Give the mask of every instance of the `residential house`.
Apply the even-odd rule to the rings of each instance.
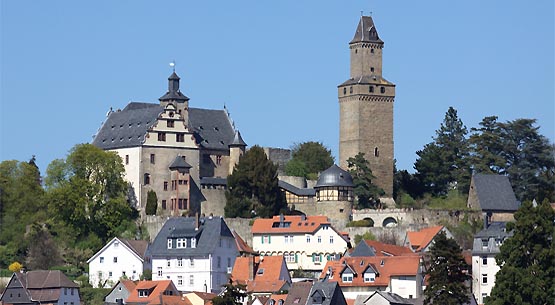
[[[447,238],[453,238],[453,236],[446,227],[442,226],[434,226],[421,229],[418,231],[408,231],[405,237],[404,246],[407,247],[413,251],[419,253],[423,253],[428,252],[430,248],[433,244],[433,240],[438,233],[444,231]]]
[[[272,294],[264,304],[267,305],[284,305],[287,298],[288,294]]]
[[[277,255],[283,255],[287,264],[289,270],[301,269],[306,272],[312,272],[318,275],[328,261],[332,261],[340,258],[346,250],[348,246],[348,239],[335,229],[331,224],[326,216],[287,216],[281,215],[268,219],[256,219],[252,227],[253,241],[253,249],[261,254],[266,256]]]
[[[354,299],[359,295],[369,295],[378,290],[396,293],[405,298],[411,299],[419,297],[422,293],[422,283],[423,279],[422,270],[420,264],[420,257],[416,255],[411,255],[407,256],[379,256],[357,257],[344,257],[338,261],[332,261],[328,262],[319,278],[328,282],[337,282],[346,298]]]
[[[417,255],[412,250],[407,247],[400,246],[383,243],[378,241],[370,240],[363,240],[356,245],[356,247],[346,252],[345,256],[349,257],[368,256],[394,256],[413,255]]]
[[[389,292],[381,291],[376,291],[369,296],[365,295],[359,295],[356,299],[354,305],[413,305],[413,300],[409,300],[402,297],[397,294]]]
[[[477,174],[472,176],[467,205],[470,208],[480,210],[484,213],[484,222],[491,222],[495,221],[499,222],[514,221],[513,213],[520,207],[520,202],[517,200],[508,177],[503,175],[483,174]]]
[[[80,305],[79,286],[68,278],[60,270],[37,270],[33,271],[14,273],[10,279],[3,293],[0,297],[0,304],[26,304],[35,305],[44,304],[67,305]]]
[[[338,284],[334,282],[324,282],[319,281],[315,282],[298,282],[293,284],[283,305],[294,305],[298,304],[315,305],[347,305],[345,298]]]
[[[239,254],[234,236],[222,217],[196,217],[183,217],[169,218],[163,226],[149,248],[147,256],[151,259],[153,280],[172,280],[179,291],[196,291],[216,293],[221,290],[222,285],[226,284],[236,258]]]
[[[125,299],[125,304],[134,305],[162,305],[166,303],[162,301],[162,297],[167,296],[176,296],[181,297],[180,293],[175,286],[171,280],[161,280],[159,281],[141,281],[137,283],[134,290],[130,294],[126,301]]]
[[[111,290],[106,296],[104,300],[106,305],[113,305],[124,304],[136,286],[136,282],[131,280],[120,280]]]
[[[148,246],[148,242],[143,240],[132,240],[115,237],[96,253],[86,262],[89,264],[89,282],[93,287],[97,288],[101,287],[106,288],[111,287],[121,279],[139,280],[142,275],[144,269],[150,269],[148,262],[145,262],[145,253]]]
[[[500,247],[505,240],[512,236],[512,232],[507,232],[505,222],[493,222],[486,228],[476,234],[475,233],[472,254],[472,292],[478,303],[483,304],[486,297],[490,295],[495,282],[496,273],[501,269],[496,262],[495,257],[500,251]]]
[[[246,285],[247,292],[253,295],[269,295],[283,291],[288,290],[291,284],[291,278],[285,262],[284,257],[280,256],[260,256],[240,257],[236,258],[231,277],[234,281],[240,284]]]

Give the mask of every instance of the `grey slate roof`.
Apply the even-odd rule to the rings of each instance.
[[[201,177],[200,180],[200,184],[203,185],[221,185],[226,186],[227,184],[227,180],[226,178],[216,177]]]
[[[314,196],[316,195],[316,191],[312,188],[299,188],[284,181],[280,180],[278,180],[278,185],[279,187],[288,191],[298,196]]]
[[[230,146],[240,146],[244,147],[247,146],[247,145],[242,138],[240,133],[239,131],[235,131],[235,134],[233,140],[229,145]]]
[[[104,150],[140,146],[144,142],[144,138],[148,129],[155,123],[158,116],[164,109],[158,104],[131,102],[123,110],[113,111],[109,113],[108,117],[93,140],[92,144]]]
[[[357,296],[354,304],[357,305],[370,304],[374,304],[378,302],[373,300],[377,300],[378,296],[383,298],[391,305],[413,305],[412,301],[404,298],[394,293],[382,291],[376,291],[369,296],[365,295],[361,295]],[[372,299],[372,303],[365,303],[370,299]]]
[[[186,162],[182,156],[176,156],[176,157],[169,167],[170,170],[179,169],[187,169],[192,168],[192,166]]]
[[[163,226],[148,249],[148,256],[155,258],[162,258],[180,256],[204,256],[214,252],[219,243],[220,236],[235,238],[222,217],[207,217],[199,219],[199,227],[196,231],[196,217],[176,217],[174,218],[169,218]],[[168,238],[176,239],[181,237],[186,238],[196,237],[197,240],[195,249],[187,245],[187,248],[176,248],[168,249]],[[177,244],[174,240],[173,245]]]
[[[227,150],[229,146],[233,141],[235,134],[233,127],[225,111],[226,110],[215,110],[195,108],[189,108],[189,123],[195,133],[195,137],[200,145],[208,149]]]
[[[506,222],[492,222],[488,227],[482,230],[474,235],[472,254],[474,255],[487,254],[492,254],[499,253],[500,251],[499,247],[505,240],[513,235],[513,233],[506,230]],[[487,247],[483,247],[482,240],[488,240]]]
[[[158,117],[164,108],[158,104],[131,102],[122,110],[111,112],[92,142],[93,145],[105,150],[141,146],[148,129],[155,123]],[[217,110],[193,108],[189,108],[189,121],[196,140],[201,146],[208,149],[227,150],[229,146],[234,140],[235,132],[224,110]]]
[[[332,186],[331,187],[354,187],[352,176],[346,171],[334,164],[329,168],[322,172],[319,177],[315,186],[315,188]]]
[[[379,43],[383,44],[383,41],[380,39],[371,16],[361,16],[357,29],[353,38],[349,44],[360,42],[368,42]]]
[[[359,77],[355,78],[351,78],[339,85],[338,87],[350,85],[360,84],[371,85],[369,84],[378,85],[395,85],[391,82],[390,82],[381,76],[377,75],[366,75]]]
[[[362,240],[363,241],[359,242],[352,252],[347,256],[351,257],[359,257],[376,256],[375,249]]]
[[[167,93],[158,99],[161,101],[169,101],[174,100],[178,102],[182,102],[187,101],[190,99],[179,91],[179,81],[180,79],[178,75],[174,71],[172,74],[168,79],[168,89]]]
[[[324,282],[318,281],[313,284],[309,297],[306,304],[309,305],[317,304],[326,305],[347,305],[345,298],[337,282]],[[314,303],[313,296],[317,293],[323,294],[324,298],[322,303]]]
[[[481,208],[484,211],[505,211],[512,212],[517,211],[521,203],[517,201],[508,177],[500,175],[478,174],[472,177],[476,194]]]

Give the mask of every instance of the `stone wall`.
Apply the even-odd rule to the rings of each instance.
[[[225,190],[222,185],[217,188],[210,189],[208,188],[203,188],[202,193],[206,201],[201,201],[201,213],[207,216],[211,214],[214,216],[224,216],[224,209],[226,202],[225,194]]]

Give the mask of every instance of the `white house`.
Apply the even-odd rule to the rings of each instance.
[[[256,219],[252,227],[253,241],[253,249],[263,255],[283,255],[287,264],[289,270],[301,269],[305,271],[317,272],[316,275],[320,272],[328,261],[339,259],[347,248],[348,238],[344,236],[331,226],[330,222],[326,216],[281,216],[275,216],[271,219]]]
[[[89,282],[94,288],[105,287],[111,287],[122,278],[134,280],[139,280],[145,268],[145,253],[148,245],[147,241],[141,240],[129,240],[115,237],[87,261],[89,265]]]
[[[152,280],[172,280],[179,291],[195,291],[216,293],[221,290],[221,286],[227,282],[236,258],[239,252],[233,235],[223,219],[219,217],[196,218],[192,217],[177,217],[168,219],[149,248],[147,256],[152,260]]]
[[[474,240],[472,254],[472,291],[478,303],[483,304],[485,298],[489,296],[494,285],[496,274],[500,269],[495,260],[495,256],[500,252],[499,248],[506,239],[512,235],[511,233],[506,231],[506,222],[494,222],[490,224],[486,223],[486,228],[479,232],[474,236]]]

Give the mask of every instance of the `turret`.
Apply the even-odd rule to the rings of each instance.
[[[229,144],[230,154],[229,170],[229,174],[232,174],[235,166],[239,161],[240,157],[244,154],[247,144],[243,140],[239,131],[235,131],[235,133],[233,141]]]

